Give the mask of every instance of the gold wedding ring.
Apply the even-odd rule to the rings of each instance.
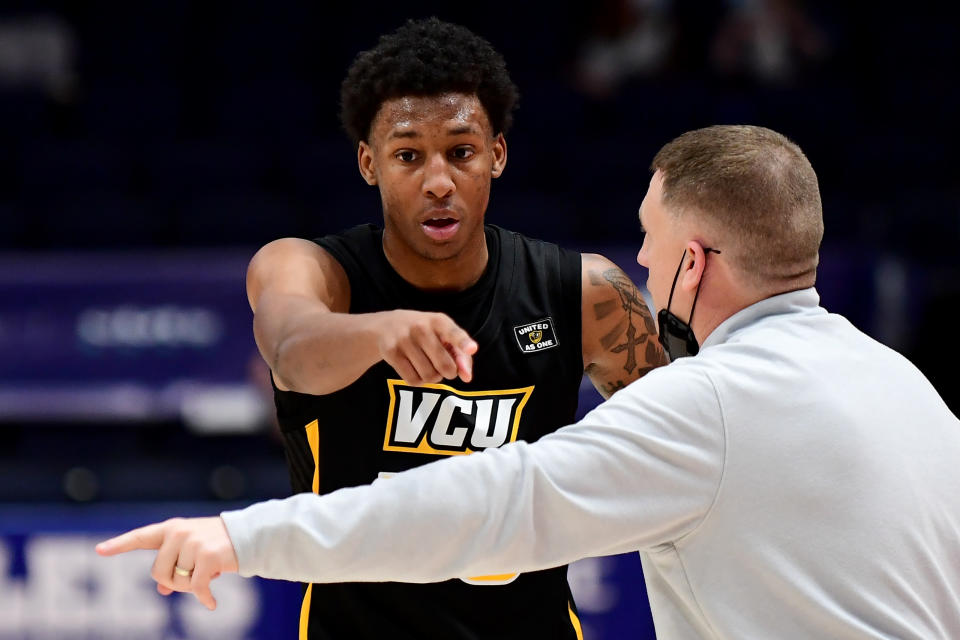
[[[178,565],[175,565],[174,570],[174,574],[184,577],[191,577],[193,573],[193,569],[186,569],[182,568]]]

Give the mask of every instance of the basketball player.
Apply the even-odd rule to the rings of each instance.
[[[517,96],[502,59],[486,41],[462,27],[431,19],[408,23],[356,58],[342,86],[342,121],[356,145],[360,173],[366,182],[379,188],[383,209],[383,229],[367,224],[312,242],[287,238],[267,244],[252,258],[247,281],[257,343],[274,376],[276,405],[294,491],[322,493],[360,484],[447,456],[465,454],[518,440],[533,441],[574,420],[580,383],[585,371],[604,398],[665,361],[647,306],[628,277],[610,261],[598,255],[582,255],[484,223],[492,179],[502,175],[507,159],[506,133]],[[427,585],[390,583],[314,584],[306,587],[301,616],[301,638],[565,639],[581,637],[564,566],[539,572],[482,576]]]

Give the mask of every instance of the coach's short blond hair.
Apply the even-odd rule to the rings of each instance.
[[[710,239],[747,281],[760,288],[784,291],[812,286],[815,281],[823,229],[822,208],[817,177],[809,161],[797,145],[779,133],[762,127],[740,126],[714,126],[685,133],[664,146],[654,158],[651,169],[660,171],[663,179],[662,202],[668,213],[674,216],[695,216],[710,234]]]

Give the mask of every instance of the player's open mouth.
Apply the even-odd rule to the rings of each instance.
[[[448,226],[452,224],[456,224],[458,221],[452,218],[441,218],[437,219],[430,219],[423,223],[429,226],[442,228]]]
[[[428,237],[435,240],[446,240],[450,238],[459,230],[460,222],[454,218],[444,217],[432,218],[425,221],[421,225]]]

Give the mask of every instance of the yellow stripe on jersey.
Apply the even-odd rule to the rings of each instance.
[[[512,573],[510,574],[502,574],[482,576],[472,577],[462,579],[465,583],[476,585],[504,585],[512,582],[521,574],[517,573]]]
[[[574,611],[572,605],[568,602],[568,609],[571,621],[576,633],[578,640],[583,640],[583,636],[582,627],[578,617]]]
[[[312,493],[319,494],[319,434],[318,421],[313,419],[305,428],[309,446],[313,457],[314,465],[314,472],[312,482]]]
[[[309,616],[312,592],[312,584],[307,586],[301,608],[299,626],[299,640],[308,640]]]
[[[319,494],[319,429],[317,420],[314,420],[305,427],[308,442],[314,462],[314,471],[312,481],[312,493]],[[313,584],[309,584],[305,592],[301,608],[299,624],[299,640],[308,640],[309,617]]]

